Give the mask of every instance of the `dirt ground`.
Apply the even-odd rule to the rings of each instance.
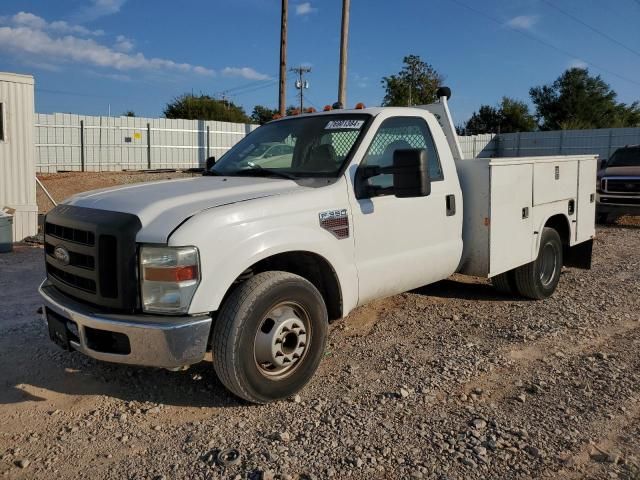
[[[200,173],[167,172],[151,173],[131,171],[133,172],[73,172],[50,174],[39,174],[38,177],[53,198],[58,203],[74,194],[90,190],[112,187],[117,185],[196,176]],[[39,185],[37,191],[37,202],[39,209],[39,213],[45,213],[54,206]]]
[[[369,304],[332,325],[325,357],[313,381],[294,400],[263,406],[249,406],[224,391],[208,360],[182,372],[100,363],[76,353],[64,352],[51,342],[37,310],[40,305],[36,289],[44,274],[41,248],[18,246],[13,254],[0,254],[0,474],[5,478],[208,479],[321,479],[325,478],[386,479],[548,478],[640,479],[640,228],[632,221],[598,229],[592,271],[564,269],[558,291],[548,300],[537,302],[497,294],[485,281],[460,277]],[[215,462],[218,451],[237,448],[241,461],[225,468]]]

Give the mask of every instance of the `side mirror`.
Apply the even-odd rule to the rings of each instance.
[[[393,158],[393,185],[394,195],[399,198],[421,197],[428,196],[431,192],[431,184],[429,176],[428,161],[426,149],[404,149],[402,150],[395,150]]]
[[[372,166],[361,166],[356,173],[356,199],[369,198],[382,195],[394,195],[399,198],[406,198],[428,196],[431,192],[431,182],[429,176],[427,153],[425,149],[402,149],[394,151],[393,165],[388,167]],[[393,176],[393,185],[389,187],[384,187],[372,185],[366,180],[384,174],[389,174]]]
[[[211,169],[214,165],[216,161],[216,158],[213,156],[206,158],[205,172]]]
[[[607,163],[607,159],[601,159],[599,162],[599,169],[603,169],[606,168]]]

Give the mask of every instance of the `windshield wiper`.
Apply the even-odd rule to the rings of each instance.
[[[213,170],[204,170],[202,174],[204,176],[222,176],[224,175]]]
[[[271,169],[267,169],[260,166],[254,164],[251,168],[237,171],[230,175],[245,176],[250,176],[254,175],[259,176],[272,176],[296,181],[297,177],[291,174]]]

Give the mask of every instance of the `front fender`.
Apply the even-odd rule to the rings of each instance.
[[[214,311],[218,310],[223,299],[228,290],[241,273],[258,262],[274,255],[296,251],[303,251],[321,256],[331,265],[339,281],[345,314],[357,305],[357,275],[354,267],[339,249],[327,248],[327,238],[320,238],[313,230],[302,228],[284,228],[260,233],[236,244],[233,248],[225,249],[225,255],[221,257],[205,249],[201,251],[202,281],[191,303],[190,313]],[[299,239],[292,243],[291,238]]]
[[[340,202],[329,198],[331,208],[327,206],[327,189],[319,189],[324,191],[322,205],[305,195],[304,207],[292,212],[291,205],[294,199],[281,197],[245,203],[241,209],[233,205],[216,208],[196,216],[183,224],[170,238],[170,245],[194,245],[199,248],[202,274],[201,282],[190,305],[189,313],[209,312],[218,310],[226,293],[241,273],[256,263],[273,255],[296,251],[313,253],[322,257],[332,266],[340,284],[344,315],[357,306],[358,286],[356,268],[353,260],[354,238],[337,239],[334,235],[320,227],[317,213],[323,209],[341,207]]]

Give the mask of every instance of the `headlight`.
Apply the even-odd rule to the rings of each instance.
[[[188,309],[192,298],[200,281],[199,255],[197,247],[168,247],[142,246],[140,252],[140,270],[142,307],[145,312],[162,313],[186,313]]]

